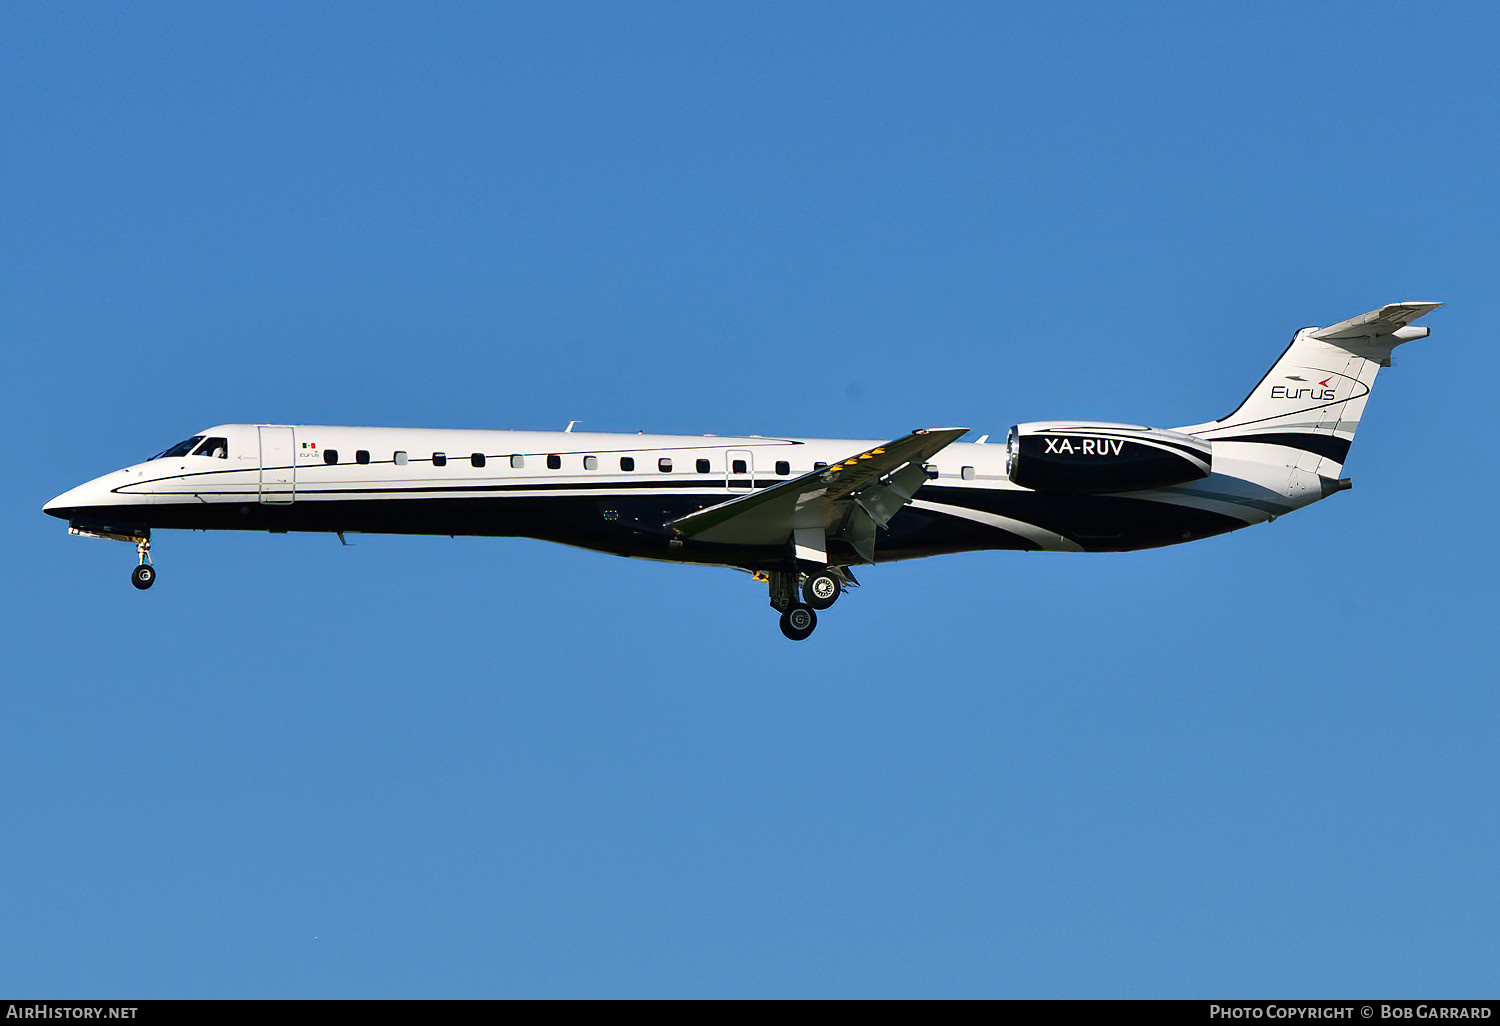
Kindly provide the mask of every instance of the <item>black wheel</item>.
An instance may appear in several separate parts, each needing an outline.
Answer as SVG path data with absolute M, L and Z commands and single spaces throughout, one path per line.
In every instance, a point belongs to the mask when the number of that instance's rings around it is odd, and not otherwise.
M 838 578 L 828 571 L 818 571 L 808 575 L 802 586 L 804 601 L 815 610 L 826 610 L 836 602 L 842 591 L 842 585 Z
M 145 590 L 151 587 L 157 577 L 154 567 L 149 564 L 140 564 L 132 571 L 131 581 L 135 588 Z
M 816 626 L 817 620 L 816 613 L 806 605 L 797 604 L 788 608 L 780 617 L 780 629 L 787 638 L 796 641 L 804 640 L 812 634 Z

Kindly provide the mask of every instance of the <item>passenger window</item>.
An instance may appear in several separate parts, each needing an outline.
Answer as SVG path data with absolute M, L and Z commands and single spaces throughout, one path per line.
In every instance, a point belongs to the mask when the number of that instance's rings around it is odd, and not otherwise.
M 393 462 L 397 465 L 406 465 L 408 461 L 408 454 L 404 451 L 396 451 L 393 455 Z
M 696 471 L 700 474 L 708 474 L 710 471 L 710 461 L 706 459 L 698 459 L 696 462 Z
M 484 454 L 480 453 L 471 453 L 471 463 L 474 468 L 483 468 L 486 464 L 486 458 Z
M 963 480 L 975 480 L 975 468 L 971 466 L 965 466 L 961 468 L 961 473 L 960 475 Z
M 939 475 L 938 467 L 934 464 L 924 464 L 924 470 L 929 481 L 938 479 Z
M 220 437 L 209 437 L 196 450 L 195 455 L 210 457 L 227 458 L 227 439 Z
M 546 462 L 547 469 L 555 470 L 560 469 L 562 465 L 562 461 L 560 456 L 555 454 L 547 455 Z
M 366 465 L 370 463 L 370 453 L 366 450 L 357 450 L 355 459 L 357 464 Z
M 525 458 L 521 455 L 511 455 L 509 462 L 512 469 L 523 469 L 525 464 Z
M 777 461 L 775 465 L 775 473 L 780 476 L 790 476 L 790 465 L 788 461 Z
M 672 470 L 672 460 L 669 458 L 659 458 L 659 470 L 664 473 L 670 473 Z
M 596 470 L 598 466 L 598 457 L 590 455 L 584 457 L 583 465 L 585 470 Z
M 436 452 L 432 456 L 432 463 L 434 467 L 444 467 L 447 463 L 446 453 Z
M 744 474 L 748 472 L 747 462 L 744 460 L 734 460 L 732 464 L 732 472 L 735 474 Z
M 338 451 L 333 449 L 324 450 L 324 463 L 331 465 L 336 465 L 338 462 Z
M 623 471 L 633 471 L 635 468 L 635 460 L 631 457 L 620 457 L 620 469 Z

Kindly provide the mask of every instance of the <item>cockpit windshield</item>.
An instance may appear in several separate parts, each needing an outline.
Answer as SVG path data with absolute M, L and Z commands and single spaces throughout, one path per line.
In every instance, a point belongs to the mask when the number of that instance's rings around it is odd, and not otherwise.
M 151 460 L 182 457 L 191 454 L 199 456 L 214 457 L 227 459 L 228 453 L 227 439 L 223 437 L 207 437 L 199 435 L 180 442 L 151 458 Z
M 206 436 L 194 436 L 174 445 L 152 457 L 151 460 L 187 456 Z

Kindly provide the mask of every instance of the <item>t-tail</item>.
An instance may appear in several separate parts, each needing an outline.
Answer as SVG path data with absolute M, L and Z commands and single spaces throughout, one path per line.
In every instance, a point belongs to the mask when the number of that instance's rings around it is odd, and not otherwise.
M 1379 369 L 1391 366 L 1391 352 L 1398 344 L 1427 337 L 1430 329 L 1410 324 L 1442 304 L 1426 302 L 1395 303 L 1330 326 L 1305 328 L 1297 332 L 1287 350 L 1235 411 L 1220 420 L 1179 430 L 1213 442 L 1216 454 L 1228 448 L 1220 443 L 1243 443 L 1232 448 L 1243 458 L 1314 474 L 1324 494 L 1349 486 L 1339 477 Z

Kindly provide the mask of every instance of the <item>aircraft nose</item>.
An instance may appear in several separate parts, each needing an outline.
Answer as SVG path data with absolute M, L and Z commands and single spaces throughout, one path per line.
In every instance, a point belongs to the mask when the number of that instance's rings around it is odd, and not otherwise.
M 84 483 L 61 494 L 48 501 L 43 507 L 44 513 L 66 520 L 70 519 L 79 512 L 88 508 L 105 504 L 108 490 L 99 486 L 102 478 Z
M 81 488 L 75 488 L 58 495 L 43 505 L 43 511 L 50 515 L 64 519 L 68 519 L 69 511 L 77 508 L 80 504 L 77 500 Z

